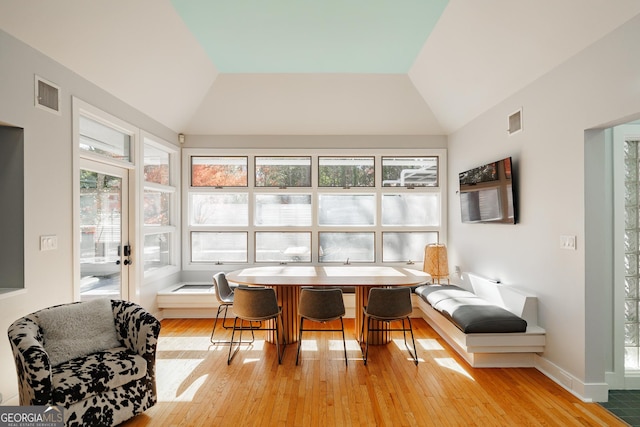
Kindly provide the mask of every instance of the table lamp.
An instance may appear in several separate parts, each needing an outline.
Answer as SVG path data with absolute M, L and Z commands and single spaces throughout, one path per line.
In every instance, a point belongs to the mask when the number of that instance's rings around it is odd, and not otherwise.
M 449 283 L 449 278 L 448 263 L 446 246 L 443 244 L 428 244 L 425 248 L 423 271 L 431 275 L 433 283 L 440 283 L 441 278 L 447 278 L 447 283 Z

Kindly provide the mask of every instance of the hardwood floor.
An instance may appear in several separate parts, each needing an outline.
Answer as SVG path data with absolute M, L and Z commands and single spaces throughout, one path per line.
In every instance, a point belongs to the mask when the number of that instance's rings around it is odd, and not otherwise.
M 228 366 L 226 362 L 229 346 L 209 344 L 212 319 L 169 319 L 163 321 L 157 356 L 157 382 L 159 402 L 152 408 L 122 425 L 127 426 L 410 426 L 620 426 L 627 425 L 596 403 L 584 403 L 533 368 L 477 369 L 469 367 L 421 318 L 413 321 L 420 362 L 417 367 L 409 357 L 400 333 L 393 333 L 394 343 L 370 348 L 368 365 L 364 366 L 359 348 L 354 338 L 352 319 L 346 319 L 349 366 L 345 366 L 340 332 L 305 332 L 300 365 L 295 366 L 296 344 L 287 346 L 282 365 L 278 365 L 275 346 L 264 342 L 264 332 L 258 332 L 253 347 L 243 346 Z M 229 339 L 230 332 L 220 329 L 219 339 Z

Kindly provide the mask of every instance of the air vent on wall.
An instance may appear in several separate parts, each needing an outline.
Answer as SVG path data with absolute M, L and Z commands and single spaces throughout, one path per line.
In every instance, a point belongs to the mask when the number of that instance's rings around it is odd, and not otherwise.
M 508 135 L 512 135 L 518 132 L 522 131 L 522 107 L 520 109 L 513 113 L 509 115 L 508 120 Z
M 57 114 L 60 114 L 60 87 L 36 75 L 35 78 L 35 106 Z

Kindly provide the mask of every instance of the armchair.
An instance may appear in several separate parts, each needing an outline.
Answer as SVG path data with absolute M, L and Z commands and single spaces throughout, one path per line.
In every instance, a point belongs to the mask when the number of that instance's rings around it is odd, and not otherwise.
M 41 322 L 48 315 L 47 311 L 71 308 L 77 304 L 90 304 L 85 302 L 68 304 L 47 308 L 28 315 L 15 321 L 7 330 L 14 356 L 18 376 L 20 405 L 52 405 L 64 407 L 65 424 L 69 426 L 82 425 L 117 425 L 153 406 L 157 400 L 155 373 L 156 348 L 161 322 L 137 304 L 120 300 L 110 300 L 115 327 L 116 346 L 96 351 L 54 364 L 51 358 L 53 354 L 47 347 Z M 69 325 L 60 325 L 63 332 Z

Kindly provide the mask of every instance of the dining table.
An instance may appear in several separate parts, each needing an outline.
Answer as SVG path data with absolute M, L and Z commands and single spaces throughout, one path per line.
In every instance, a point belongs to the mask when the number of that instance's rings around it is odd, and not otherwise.
M 302 266 L 280 265 L 278 266 L 264 266 L 244 268 L 227 273 L 227 281 L 241 285 L 270 287 L 274 289 L 282 311 L 283 335 L 287 343 L 297 342 L 299 330 L 298 302 L 301 288 L 306 287 L 353 287 L 355 291 L 355 313 L 354 332 L 358 338 L 364 319 L 363 307 L 366 306 L 370 289 L 376 287 L 413 286 L 430 281 L 431 275 L 420 270 L 407 267 L 350 265 L 330 266 Z M 384 344 L 390 342 L 390 332 L 387 323 L 374 321 L 371 329 L 382 329 L 372 334 L 370 344 Z M 267 341 L 275 343 L 275 333 L 269 330 Z

